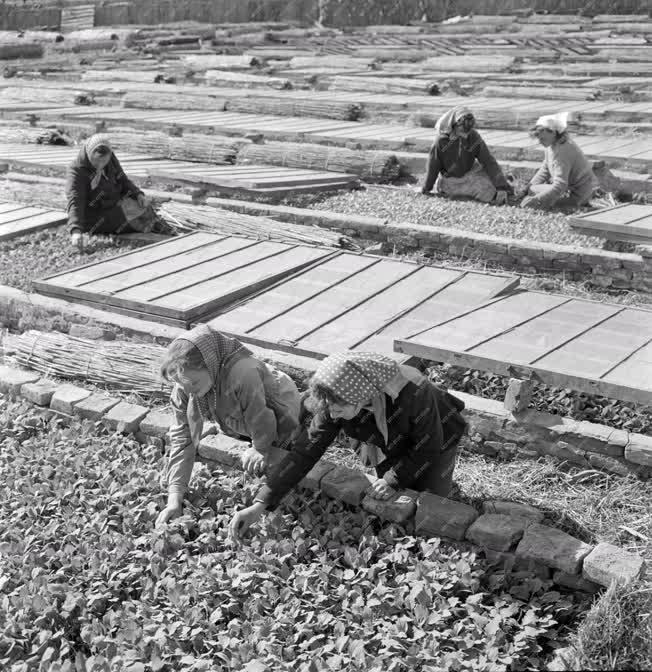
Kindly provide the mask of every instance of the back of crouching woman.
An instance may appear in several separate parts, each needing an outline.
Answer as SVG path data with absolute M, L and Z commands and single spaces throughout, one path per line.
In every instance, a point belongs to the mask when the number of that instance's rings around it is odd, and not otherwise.
M 286 446 L 299 424 L 301 398 L 296 386 L 290 377 L 258 359 L 241 343 L 218 332 L 205 325 L 200 325 L 172 342 L 161 365 L 161 376 L 175 384 L 170 397 L 175 421 L 170 430 L 170 452 L 165 478 L 168 491 L 167 505 L 157 518 L 156 525 L 160 526 L 181 514 L 183 499 L 188 487 L 198 446 L 202 436 L 204 420 L 215 422 L 225 434 L 242 439 L 249 439 L 253 445 L 241 456 L 243 467 L 251 474 L 261 474 L 272 459 L 274 450 Z
M 290 453 L 267 472 L 265 485 L 258 492 L 252 505 L 236 513 L 230 524 L 230 536 L 237 539 L 267 510 L 274 510 L 283 498 L 313 467 L 342 430 L 348 436 L 359 441 L 359 457 L 364 465 L 374 467 L 379 478 L 370 485 L 368 494 L 379 499 L 389 499 L 400 489 L 409 488 L 446 497 L 450 495 L 458 444 L 466 429 L 466 423 L 461 414 L 463 403 L 434 384 L 412 367 L 398 364 L 392 359 L 382 354 L 348 352 L 327 357 L 321 362 L 312 379 L 307 404 L 314 412 L 310 427 L 302 430 L 292 444 Z

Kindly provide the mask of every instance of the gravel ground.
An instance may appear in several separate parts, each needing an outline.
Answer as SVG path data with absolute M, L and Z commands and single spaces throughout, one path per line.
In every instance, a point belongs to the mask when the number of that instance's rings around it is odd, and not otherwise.
M 362 190 L 338 193 L 324 198 L 313 199 L 312 208 L 343 213 L 386 218 L 395 223 L 400 222 L 455 228 L 491 235 L 509 237 L 521 240 L 531 240 L 558 244 L 602 248 L 602 238 L 578 235 L 570 229 L 566 215 L 559 213 L 548 213 L 508 206 L 497 207 L 470 201 L 454 201 L 420 194 L 410 187 L 395 188 L 379 187 L 370 187 Z

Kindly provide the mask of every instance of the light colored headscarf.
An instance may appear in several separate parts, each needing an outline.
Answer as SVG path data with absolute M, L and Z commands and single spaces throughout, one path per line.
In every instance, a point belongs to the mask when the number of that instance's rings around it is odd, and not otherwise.
M 333 394 L 349 404 L 357 404 L 366 403 L 365 408 L 373 412 L 376 424 L 386 443 L 388 439 L 388 433 L 386 411 L 386 394 L 395 400 L 405 385 L 410 381 L 420 385 L 425 378 L 413 367 L 398 364 L 395 360 L 378 353 L 356 352 L 346 352 L 329 356 L 321 362 L 313 377 L 314 382 L 330 390 Z M 382 453 L 376 446 L 367 443 L 362 444 L 361 457 L 364 463 L 374 467 L 381 459 Z
M 539 117 L 534 127 L 544 128 L 548 130 L 560 133 L 566 132 L 569 119 L 569 112 L 563 112 L 552 115 L 546 115 Z
M 220 376 L 222 368 L 228 357 L 237 352 L 242 351 L 248 353 L 250 352 L 239 340 L 228 337 L 206 325 L 199 325 L 175 340 L 187 340 L 195 345 L 200 352 L 214 385 L 213 390 L 216 382 Z M 210 419 L 212 415 L 209 402 L 211 396 L 210 392 L 205 395 L 196 399 L 201 414 L 204 419 Z
M 108 135 L 99 133 L 93 135 L 85 141 L 84 146 L 89 161 L 94 151 L 100 147 L 106 147 L 111 153 L 113 150 Z M 91 180 L 91 189 L 95 189 L 98 185 L 104 173 L 103 169 L 97 170 Z
M 440 135 L 451 135 L 454 125 L 467 115 L 473 115 L 470 109 L 464 106 L 459 106 L 449 110 L 440 117 L 435 126 L 435 131 Z

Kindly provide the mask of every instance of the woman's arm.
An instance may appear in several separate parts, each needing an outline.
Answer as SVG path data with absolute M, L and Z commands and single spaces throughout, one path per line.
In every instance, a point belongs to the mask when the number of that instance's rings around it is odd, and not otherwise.
M 114 164 L 114 168 L 116 171 L 116 178 L 120 187 L 120 192 L 122 196 L 131 196 L 135 198 L 144 192 L 139 188 L 128 178 L 115 154 L 112 154 L 111 160 Z
M 513 192 L 513 187 L 507 180 L 498 163 L 482 138 L 477 132 L 473 140 L 473 145 L 475 149 L 475 156 L 484 169 L 493 184 L 497 190 L 501 190 L 509 192 Z
M 241 408 L 246 426 L 254 448 L 262 455 L 268 455 L 277 437 L 277 424 L 276 417 L 272 409 L 268 407 L 263 380 L 257 368 L 252 366 L 240 367 L 237 386 L 235 392 Z
M 437 138 L 433 144 L 429 152 L 429 157 L 427 167 L 427 174 L 422 189 L 422 193 L 428 193 L 431 191 L 442 168 L 439 153 L 439 138 Z
M 548 166 L 547 157 L 545 157 L 542 164 L 534 176 L 528 185 L 533 186 L 544 184 L 549 184 L 551 177 L 550 172 Z
M 171 498 L 180 505 L 186 492 L 189 483 L 196 457 L 196 448 L 193 444 L 187 417 L 187 410 L 189 399 L 182 387 L 176 384 L 171 396 L 171 402 L 174 418 L 174 422 L 169 431 L 171 445 L 168 463 L 168 493 Z
M 86 222 L 86 209 L 88 200 L 89 186 L 88 178 L 84 169 L 79 166 L 71 166 L 67 168 L 65 190 L 67 199 L 68 225 L 71 233 L 77 232 L 87 232 L 88 228 Z
M 540 190 L 529 201 L 530 207 L 540 207 L 545 208 L 552 207 L 563 195 L 568 190 L 570 170 L 572 159 L 563 146 L 553 153 L 551 151 L 550 167 L 546 166 L 546 170 L 549 177 L 550 185 L 546 188 Z M 531 184 L 535 184 L 534 179 Z

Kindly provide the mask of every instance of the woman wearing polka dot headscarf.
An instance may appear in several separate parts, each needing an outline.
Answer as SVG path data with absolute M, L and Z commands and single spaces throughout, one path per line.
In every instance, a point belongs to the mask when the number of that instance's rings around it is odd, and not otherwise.
M 267 474 L 266 483 L 257 494 L 253 505 L 235 514 L 230 526 L 230 535 L 236 539 L 267 510 L 274 510 L 281 500 L 314 466 L 341 431 L 359 442 L 359 456 L 364 465 L 374 467 L 379 478 L 370 485 L 368 494 L 380 499 L 389 499 L 400 489 L 409 488 L 445 496 L 450 494 L 457 446 L 467 426 L 460 413 L 464 406 L 462 402 L 433 384 L 412 367 L 401 365 L 387 356 L 374 353 L 347 352 L 331 356 L 323 360 L 312 378 L 308 403 L 314 413 L 310 426 L 293 444 L 291 453 Z

